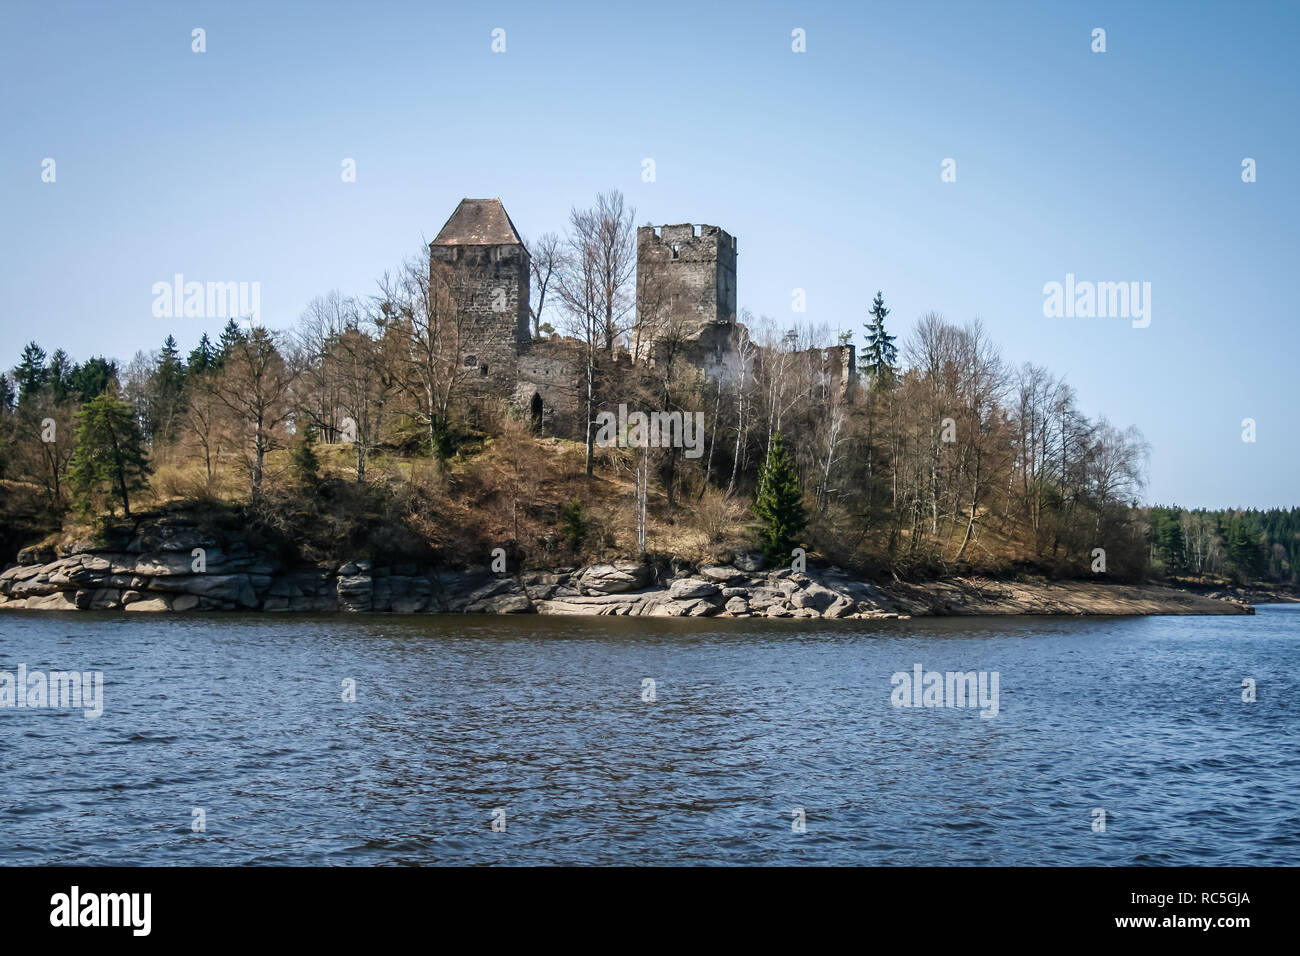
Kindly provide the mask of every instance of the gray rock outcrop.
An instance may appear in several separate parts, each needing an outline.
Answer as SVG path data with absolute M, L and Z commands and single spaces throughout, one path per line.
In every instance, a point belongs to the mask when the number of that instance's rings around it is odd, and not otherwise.
M 1219 598 L 1150 585 L 1123 585 L 1094 581 L 995 581 L 963 576 L 922 584 L 891 583 L 886 590 L 835 568 L 801 571 L 782 566 L 765 572 L 759 555 L 737 555 L 731 564 L 692 565 L 678 559 L 658 567 L 627 561 L 509 575 L 478 567 L 453 570 L 355 560 L 336 567 L 282 568 L 274 557 L 212 540 L 193 527 L 172 525 L 143 531 L 113 550 L 78 541 L 57 549 L 42 545 L 21 550 L 18 563 L 0 572 L 0 609 L 160 612 L 221 611 L 517 614 L 814 619 L 902 618 L 922 614 L 1016 614 L 1253 613 L 1253 608 L 1230 596 Z

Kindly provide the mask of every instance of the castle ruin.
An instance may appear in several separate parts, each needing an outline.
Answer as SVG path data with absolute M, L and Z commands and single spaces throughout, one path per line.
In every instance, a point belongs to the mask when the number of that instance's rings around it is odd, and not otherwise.
M 537 340 L 530 335 L 530 256 L 500 199 L 463 199 L 430 245 L 430 286 L 447 289 L 461 334 L 467 387 L 481 396 L 498 396 L 529 412 L 535 425 L 550 433 L 581 434 L 585 367 L 582 342 L 558 336 Z M 734 371 L 740 340 L 748 333 L 737 319 L 737 246 L 735 237 L 715 225 L 677 224 L 637 228 L 636 317 L 628 353 L 619 356 L 620 360 L 648 364 L 681 359 L 713 378 Z M 857 380 L 853 346 L 818 350 L 829 374 L 846 390 Z

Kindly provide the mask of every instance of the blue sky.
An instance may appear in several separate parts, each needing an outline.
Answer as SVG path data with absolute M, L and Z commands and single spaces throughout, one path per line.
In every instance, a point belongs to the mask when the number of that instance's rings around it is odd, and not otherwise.
M 182 272 L 188 280 L 260 282 L 263 324 L 288 328 L 312 297 L 334 288 L 358 295 L 434 235 L 462 196 L 499 196 L 527 236 L 563 228 L 570 208 L 616 186 L 637 209 L 637 222 L 714 222 L 738 237 L 739 304 L 787 326 L 799 320 L 860 332 L 872 292 L 882 288 L 899 333 L 930 309 L 958 322 L 981 317 L 1010 362 L 1035 361 L 1068 376 L 1088 414 L 1139 426 L 1153 447 L 1147 500 L 1191 506 L 1299 505 L 1300 438 L 1290 388 L 1299 351 L 1294 286 L 1299 252 L 1300 5 L 1289 3 L 564 3 L 112 4 L 7 1 L 0 15 L 0 285 L 0 362 L 10 367 L 29 338 L 82 359 L 100 352 L 126 360 L 174 333 L 185 350 L 224 321 L 154 318 L 152 285 Z M 1123 318 L 1044 318 L 1042 286 L 1070 272 L 1082 280 L 1151 282 L 1151 326 L 1140 330 Z M 1241 182 L 1242 158 L 1256 159 L 1258 182 Z M 791 313 L 792 289 L 806 289 L 807 313 Z M 956 159 L 957 182 L 940 182 L 941 162 Z M 1244 417 L 1257 420 L 1257 442 L 1240 440 Z M 57 182 L 41 182 L 43 158 L 56 159 Z M 190 51 L 194 27 L 206 30 L 206 53 Z M 806 53 L 791 52 L 792 29 L 806 30 Z M 1106 29 L 1107 53 L 1091 52 L 1095 27 Z M 492 29 L 506 30 L 506 53 L 492 53 Z M 340 180 L 343 159 L 356 159 L 356 183 Z M 642 182 L 642 159 L 655 159 L 656 181 Z

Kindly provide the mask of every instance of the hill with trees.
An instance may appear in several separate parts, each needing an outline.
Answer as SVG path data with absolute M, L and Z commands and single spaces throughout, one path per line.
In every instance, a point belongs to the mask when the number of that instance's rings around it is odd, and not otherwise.
M 427 260 L 418 255 L 364 299 L 332 292 L 312 301 L 298 322 L 280 331 L 228 321 L 216 342 L 202 333 L 185 353 L 173 330 L 152 353 L 73 360 L 65 350 L 28 342 L 0 382 L 0 564 L 34 541 L 92 537 L 123 512 L 186 511 L 275 546 L 294 561 L 323 563 L 377 554 L 445 564 L 483 563 L 500 547 L 525 567 L 544 567 L 653 554 L 696 561 L 765 549 L 775 561 L 792 546 L 864 575 L 920 578 L 960 573 L 1093 577 L 1101 550 L 1107 577 L 1130 581 L 1157 578 L 1295 586 L 1300 540 L 1298 509 L 1199 511 L 1141 505 L 1148 448 L 1137 429 L 1088 418 L 1067 379 L 1036 364 L 1009 366 L 979 320 L 957 324 L 931 312 L 904 335 L 891 330 L 885 296 L 879 292 L 847 329 L 783 329 L 770 319 L 742 313 L 733 361 L 711 376 L 681 361 L 631 362 L 621 352 L 636 326 L 608 329 L 615 347 L 591 349 L 591 406 L 701 413 L 706 428 L 703 455 L 687 458 L 680 448 L 595 448 L 588 474 L 586 435 L 553 434 L 527 410 L 465 388 L 454 330 L 435 326 L 423 312 L 432 295 Z M 531 319 L 534 337 L 579 335 L 588 321 L 543 285 Z M 585 258 L 565 255 L 564 239 L 548 233 L 545 263 L 562 288 L 591 280 Z M 820 350 L 851 343 L 856 330 L 863 342 L 852 388 L 828 373 Z

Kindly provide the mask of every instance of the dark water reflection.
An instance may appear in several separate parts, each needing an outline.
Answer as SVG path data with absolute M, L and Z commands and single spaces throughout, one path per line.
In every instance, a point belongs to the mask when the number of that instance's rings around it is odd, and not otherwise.
M 103 670 L 106 710 L 98 720 L 59 710 L 0 710 L 0 863 L 179 864 L 651 864 L 699 862 L 749 864 L 1300 864 L 1300 607 L 1263 607 L 1255 618 L 1007 618 L 860 622 L 692 621 L 515 617 L 276 617 L 6 614 L 0 618 L 0 668 Z M 998 671 L 1000 713 L 982 720 L 976 709 L 903 709 L 890 706 L 891 675 L 920 663 L 928 670 Z M 1244 677 L 1258 681 L 1258 702 L 1241 702 Z M 356 679 L 357 703 L 341 701 L 343 679 Z M 1092 832 L 1094 807 L 1107 811 L 1106 833 Z M 206 833 L 190 832 L 195 807 L 206 812 Z M 792 809 L 806 811 L 806 833 L 792 832 Z M 495 808 L 505 810 L 506 832 L 490 828 Z M 656 701 L 641 700 L 646 677 L 655 680 Z

